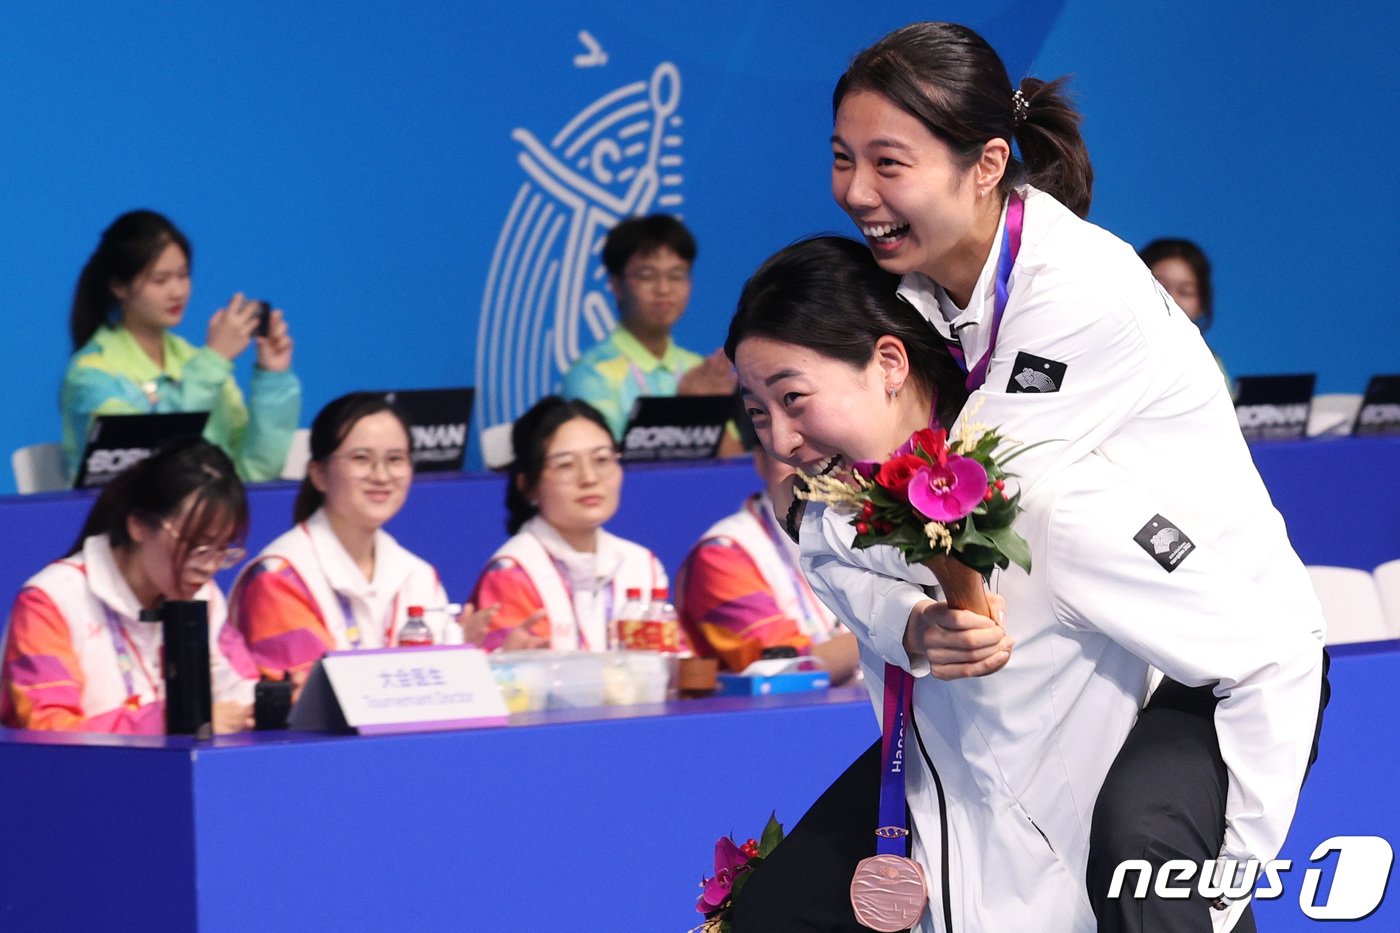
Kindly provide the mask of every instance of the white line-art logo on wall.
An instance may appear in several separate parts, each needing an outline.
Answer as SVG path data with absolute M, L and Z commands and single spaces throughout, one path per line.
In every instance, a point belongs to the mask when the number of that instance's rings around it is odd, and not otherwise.
M 677 112 L 681 94 L 680 72 L 672 62 L 660 62 L 648 79 L 624 85 L 585 106 L 545 145 L 528 128 L 515 128 L 511 135 L 521 148 L 517 158 L 526 175 L 501 226 L 483 296 L 477 341 L 476 378 L 479 429 L 511 421 L 541 397 L 554 391 L 563 373 L 585 348 L 606 337 L 615 326 L 600 254 L 605 235 L 621 219 L 658 210 L 676 214 L 682 202 L 681 119 Z

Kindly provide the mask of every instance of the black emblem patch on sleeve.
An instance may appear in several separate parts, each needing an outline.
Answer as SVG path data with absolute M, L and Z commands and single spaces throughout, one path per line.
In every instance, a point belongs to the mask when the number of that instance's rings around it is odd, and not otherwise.
M 1194 543 L 1183 532 L 1158 513 L 1134 537 L 1135 541 L 1170 574 L 1195 548 Z
M 1005 390 L 1009 393 L 1046 393 L 1059 391 L 1062 385 L 1068 364 L 1043 358 L 1024 352 L 1018 352 L 1014 361 L 1012 375 Z

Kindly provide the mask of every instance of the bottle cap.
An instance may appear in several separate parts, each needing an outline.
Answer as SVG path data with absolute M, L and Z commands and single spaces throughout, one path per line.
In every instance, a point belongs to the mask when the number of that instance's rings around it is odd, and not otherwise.
M 642 589 L 639 587 L 630 587 L 625 590 L 626 598 L 629 599 L 640 599 L 642 594 Z
M 653 588 L 651 592 L 651 598 L 654 600 L 665 600 L 668 596 L 668 589 L 663 587 L 659 588 Z
M 415 616 L 422 616 L 426 613 L 422 606 L 412 605 L 407 608 L 407 613 L 410 617 Z

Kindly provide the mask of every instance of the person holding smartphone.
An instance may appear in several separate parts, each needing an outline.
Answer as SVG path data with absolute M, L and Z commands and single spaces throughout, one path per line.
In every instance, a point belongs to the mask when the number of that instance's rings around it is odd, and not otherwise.
M 96 415 L 210 411 L 205 437 L 232 456 L 240 476 L 247 481 L 272 480 L 280 475 L 300 414 L 301 384 L 291 369 L 293 343 L 283 313 L 239 292 L 210 318 L 204 347 L 196 347 L 171 331 L 182 322 L 191 294 L 192 249 L 189 240 L 168 218 L 147 209 L 122 214 L 109 226 L 79 276 L 72 304 L 70 326 L 74 349 L 61 389 L 64 461 L 69 477 L 75 476 L 88 428 Z M 247 402 L 233 375 L 233 362 L 251 346 L 256 346 L 256 361 Z

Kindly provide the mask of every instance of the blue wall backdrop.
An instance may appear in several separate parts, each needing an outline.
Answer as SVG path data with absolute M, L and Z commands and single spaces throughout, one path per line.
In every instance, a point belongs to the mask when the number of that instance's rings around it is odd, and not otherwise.
M 1380 76 L 1382 36 L 1396 34 L 1400 11 L 1278 4 L 1264 21 L 1197 0 L 1121 6 L 1102 0 L 951 2 L 940 5 L 742 2 L 637 6 L 608 0 L 510 5 L 342 2 L 181 4 L 160 1 L 133 6 L 94 3 L 7 5 L 0 17 L 0 291 L 8 328 L 0 350 L 0 451 L 58 437 L 57 390 L 67 353 L 66 315 L 74 279 L 103 227 L 122 210 L 148 205 L 172 215 L 196 244 L 195 294 L 180 332 L 200 343 L 209 314 L 240 289 L 286 308 L 297 344 L 295 366 L 307 386 L 303 424 L 329 398 L 353 388 L 481 384 L 478 425 L 508 418 L 552 383 L 559 366 L 611 325 L 611 312 L 592 250 L 617 215 L 661 208 L 682 213 L 702 244 L 692 307 L 677 336 L 697 351 L 717 347 L 741 280 L 772 250 L 807 232 L 851 230 L 828 196 L 829 91 L 849 55 L 894 26 L 932 13 L 976 26 L 1001 50 L 1013 74 L 1074 72 L 1100 180 L 1093 218 L 1137 244 L 1163 232 L 1199 237 L 1219 266 L 1216 345 L 1233 372 L 1317 370 L 1323 391 L 1360 390 L 1368 373 L 1395 369 L 1396 326 L 1374 291 L 1393 249 L 1373 231 L 1396 210 L 1396 193 L 1377 184 L 1375 164 L 1396 139 Z M 1338 317 L 1359 335 L 1319 339 Z M 0 493 L 14 488 L 8 469 L 0 469 Z

